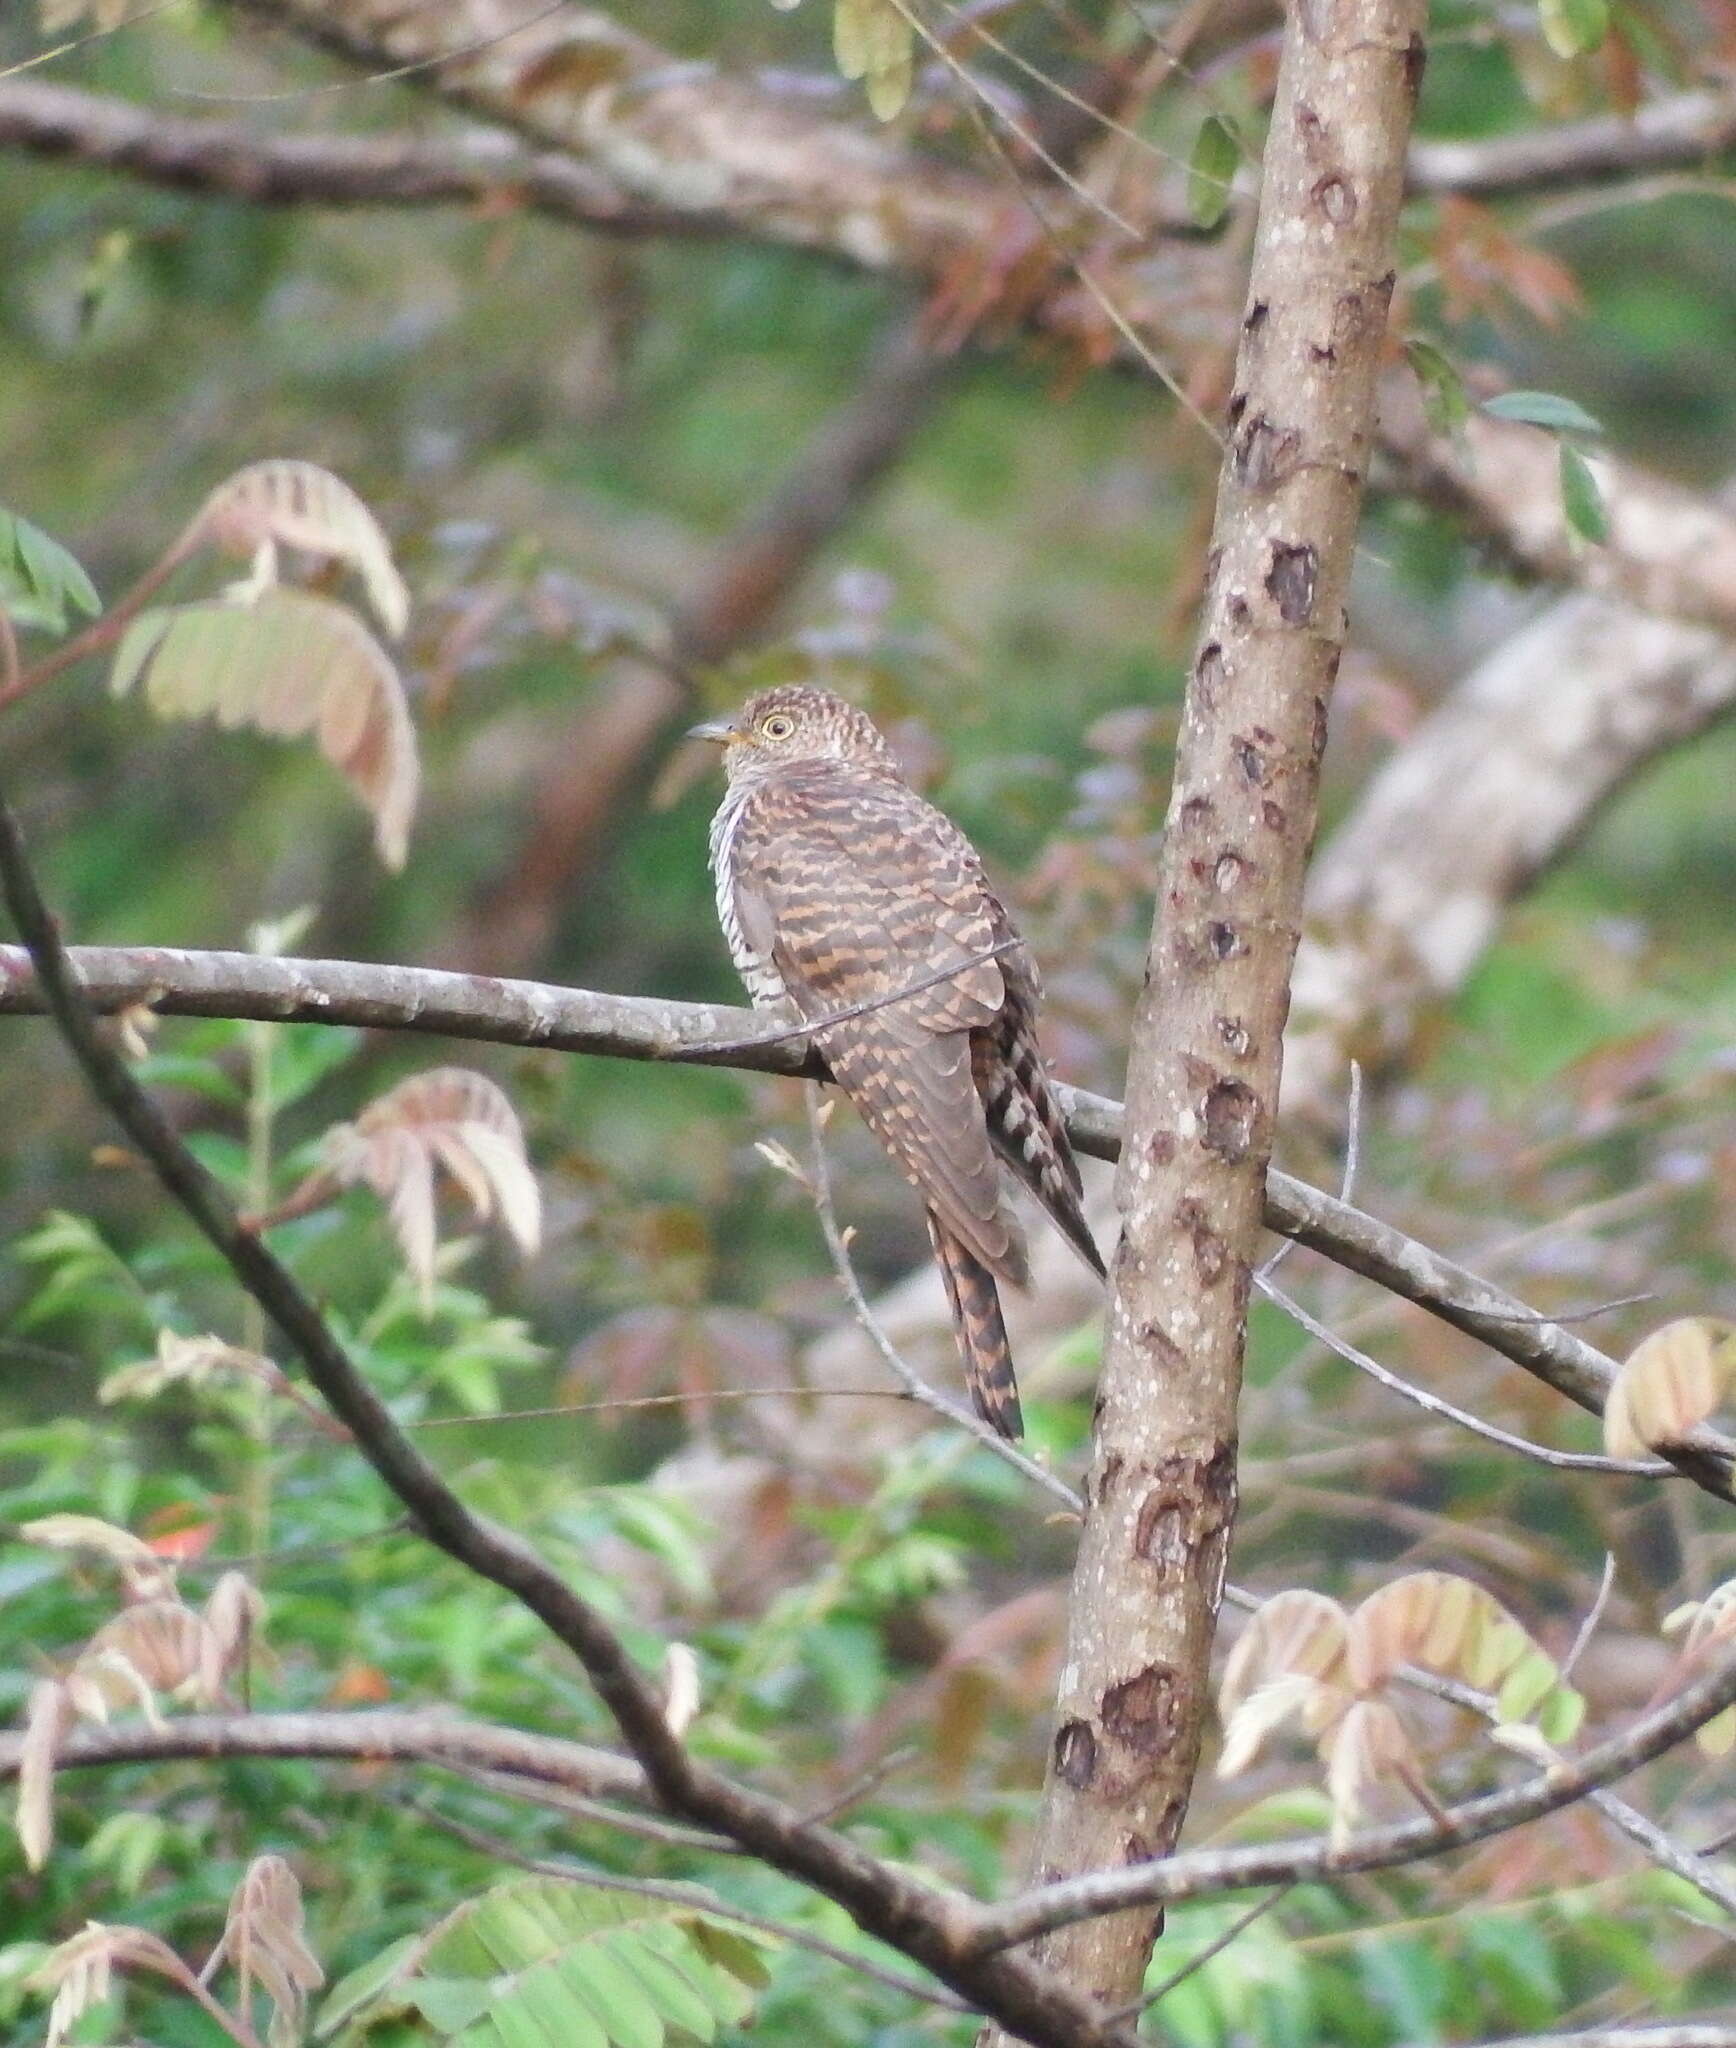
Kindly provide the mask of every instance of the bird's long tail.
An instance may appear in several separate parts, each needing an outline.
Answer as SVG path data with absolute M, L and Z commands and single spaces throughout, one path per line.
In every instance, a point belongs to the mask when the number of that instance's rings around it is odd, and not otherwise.
M 930 1237 L 952 1307 L 957 1341 L 972 1402 L 978 1414 L 1005 1439 L 1016 1442 L 1022 1435 L 1022 1416 L 1013 1363 L 994 1274 L 929 1211 L 927 1219 Z

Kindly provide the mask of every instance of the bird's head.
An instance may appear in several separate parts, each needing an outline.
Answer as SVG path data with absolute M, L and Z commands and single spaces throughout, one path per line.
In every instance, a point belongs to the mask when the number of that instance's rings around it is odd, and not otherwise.
M 865 713 L 830 691 L 806 685 L 778 685 L 755 694 L 732 718 L 704 723 L 691 729 L 689 736 L 722 745 L 727 774 L 732 782 L 762 776 L 787 765 L 823 761 L 865 763 L 897 774 L 897 762 L 881 733 Z

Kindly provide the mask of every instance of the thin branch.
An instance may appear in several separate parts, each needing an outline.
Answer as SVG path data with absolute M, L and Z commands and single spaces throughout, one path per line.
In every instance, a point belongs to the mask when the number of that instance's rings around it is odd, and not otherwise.
M 1036 1888 L 998 1908 L 986 1909 L 987 1939 L 997 1946 L 1019 1944 L 1060 1926 L 1130 1908 L 1163 1905 L 1255 1886 L 1333 1880 L 1364 1871 L 1391 1868 L 1473 1844 L 1543 1818 L 1630 1774 L 1683 1742 L 1736 1700 L 1736 1655 L 1656 1712 L 1637 1721 L 1631 1729 L 1504 1791 L 1489 1794 L 1445 1810 L 1443 1824 L 1429 1819 L 1372 1829 L 1351 1836 L 1336 1848 L 1326 1839 L 1311 1839 L 1226 1850 L 1203 1850 L 1128 1869 L 1107 1870 Z
M 1454 194 L 1484 198 L 1532 194 L 1663 169 L 1691 167 L 1736 145 L 1736 94 L 1727 89 L 1685 93 L 1653 101 L 1629 112 L 1534 128 L 1519 133 L 1470 141 L 1429 141 L 1412 144 L 1407 185 L 1413 194 Z
M 1425 1412 L 1448 1419 L 1473 1434 L 1552 1468 L 1568 1470 L 1587 1470 L 1627 1476 L 1673 1477 L 1675 1468 L 1663 1461 L 1618 1459 L 1599 1454 L 1558 1451 L 1513 1434 L 1403 1379 L 1324 1325 L 1269 1279 L 1267 1267 L 1255 1272 L 1254 1285 L 1304 1331 L 1331 1352 Z
M 1024 939 L 1014 935 L 960 961 L 943 966 L 891 992 L 784 1027 L 712 1044 L 707 1050 L 714 1057 L 725 1060 L 756 1052 L 762 1048 L 809 1040 L 838 1025 L 905 1001 L 988 961 L 1024 946 Z
M 865 1852 L 847 1837 L 807 1822 L 783 1802 L 730 1780 L 689 1754 L 666 1720 L 659 1688 L 634 1662 L 611 1625 L 515 1533 L 473 1515 L 400 1428 L 300 1285 L 263 1242 L 240 1227 L 230 1200 L 100 1034 L 39 888 L 13 814 L 0 797 L 0 883 L 59 1031 L 97 1098 L 110 1110 L 173 1197 L 280 1331 L 379 1477 L 413 1515 L 423 1535 L 463 1566 L 513 1597 L 576 1656 L 663 1805 L 676 1816 L 728 1834 L 750 1853 L 840 1903 L 867 1932 L 887 1941 L 1037 2048 L 1132 2048 L 1136 2038 L 1086 1998 L 1023 1959 L 988 1955 L 973 1937 L 983 1911 L 962 1895 L 919 1880 Z
M 1216 1938 L 1165 1977 L 1158 1985 L 1124 2007 L 1120 2016 L 1134 2017 L 1156 2007 L 1180 1985 L 1230 1947 L 1242 1934 L 1276 1906 L 1294 1887 L 1282 1884 L 1270 1892 L 1229 1923 Z
M 270 135 L 254 125 L 175 116 L 155 107 L 48 83 L 0 82 L 0 146 L 50 159 L 129 174 L 150 183 L 272 207 L 418 207 L 457 203 L 485 210 L 514 203 L 592 232 L 614 235 L 676 237 L 717 233 L 724 224 L 699 212 L 667 209 L 631 199 L 601 171 L 566 151 L 527 151 L 501 133 L 477 131 L 445 142 L 410 136 Z
M 213 93 L 184 88 L 175 89 L 177 98 L 217 104 L 271 104 L 312 99 L 386 84 L 488 52 L 504 42 L 550 20 L 568 6 L 571 0 L 547 0 L 540 10 L 521 20 L 438 53 L 412 59 L 394 66 L 319 85 L 262 93 Z
M 1482 2044 L 1482 2048 L 1736 2048 L 1736 2028 L 1711 2022 L 1689 2021 L 1637 2027 L 1616 2026 L 1590 2029 L 1582 2031 L 1518 2037 Z
M 1349 1062 L 1349 1078 L 1345 1114 L 1345 1155 L 1340 1177 L 1339 1200 L 1349 1205 L 1353 1196 L 1360 1163 L 1361 1127 L 1363 1100 L 1363 1070 L 1360 1062 L 1354 1059 Z M 1294 1248 L 1294 1239 L 1287 1239 L 1255 1269 L 1256 1283 L 1268 1280 Z
M 423 968 L 159 948 L 74 948 L 68 956 L 91 1006 L 104 1014 L 144 1003 L 160 1014 L 358 1026 L 627 1059 L 730 1064 L 748 1071 L 817 1077 L 821 1064 L 799 1039 L 723 1057 L 713 1047 L 751 1036 L 756 1013 L 733 1007 L 627 996 Z M 1592 1414 L 1600 1414 L 1617 1365 L 1607 1355 L 1498 1287 L 1401 1231 L 1276 1170 L 1267 1177 L 1265 1224 L 1442 1320 L 1523 1368 Z M 1121 1104 L 1064 1086 L 1059 1090 L 1076 1150 L 1112 1162 L 1120 1156 Z M 1703 1489 L 1728 1502 L 1736 1444 L 1704 1425 L 1667 1459 Z M 48 1006 L 26 950 L 0 945 L 0 1015 L 43 1015 Z
M 1603 1618 L 1614 1589 L 1617 1573 L 1617 1561 L 1614 1552 L 1606 1552 L 1598 1590 L 1566 1656 L 1559 1666 L 1560 1682 L 1566 1683 L 1582 1658 Z
M 182 1715 L 154 1724 L 141 1720 L 77 1727 L 64 1738 L 56 1753 L 56 1770 L 108 1767 L 168 1760 L 305 1759 L 420 1765 L 462 1773 L 486 1772 L 494 1779 L 556 1789 L 581 1796 L 641 1802 L 654 1798 L 642 1769 L 623 1756 L 581 1744 L 430 1711 L 372 1710 Z M 0 1783 L 13 1779 L 19 1770 L 23 1737 L 0 1731 Z
M 912 1980 L 792 1924 L 734 1907 L 703 1887 L 682 1882 L 635 1878 L 560 1859 L 543 1858 L 528 1854 L 419 1800 L 412 1807 L 419 1816 L 481 1853 L 525 1871 L 600 1890 L 702 1909 L 710 1916 L 753 1929 L 836 1962 L 893 1991 L 953 2012 L 969 2012 L 975 2008 L 940 1988 Z
M 462 1774 L 469 1782 L 497 1794 L 504 1794 L 579 1820 L 596 1822 L 622 1833 L 664 1845 L 730 1856 L 740 1855 L 739 1846 L 724 1836 L 658 1819 L 546 1785 L 533 1786 L 489 1769 L 464 1770 Z
M 824 1146 L 824 1128 L 818 1089 L 810 1083 L 806 1098 L 811 1137 L 809 1189 L 838 1281 L 860 1327 L 909 1397 L 961 1430 L 1061 1502 L 1075 1516 L 1083 1514 L 1082 1498 L 1064 1480 L 1017 1449 L 982 1419 L 960 1407 L 934 1388 L 904 1359 L 880 1325 L 859 1283 L 834 1207 Z

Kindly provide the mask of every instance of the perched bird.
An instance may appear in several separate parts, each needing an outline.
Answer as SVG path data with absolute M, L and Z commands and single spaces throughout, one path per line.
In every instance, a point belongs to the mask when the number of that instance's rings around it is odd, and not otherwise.
M 1028 1284 L 1026 1245 L 995 1164 L 998 1152 L 1099 1277 L 1106 1271 L 1081 1209 L 1079 1172 L 1036 1037 L 1040 990 L 1035 966 L 963 833 L 909 786 L 883 736 L 866 715 L 829 691 L 781 685 L 754 696 L 733 719 L 694 727 L 693 736 L 723 744 L 728 790 L 710 829 L 719 917 L 735 963 L 757 1007 L 787 1009 L 808 1022 L 830 1074 L 925 1200 L 931 1240 L 946 1283 L 969 1390 L 978 1413 L 1009 1440 L 1023 1433 L 1019 1399 L 996 1283 Z

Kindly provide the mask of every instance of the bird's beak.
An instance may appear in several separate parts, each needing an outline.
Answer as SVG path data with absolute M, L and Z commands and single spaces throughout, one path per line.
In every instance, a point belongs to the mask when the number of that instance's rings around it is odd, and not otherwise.
M 701 723 L 689 728 L 685 736 L 690 739 L 705 741 L 724 746 L 735 736 L 735 728 L 729 720 L 715 720 Z

